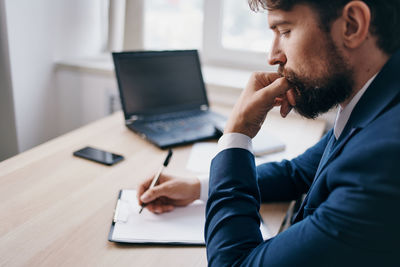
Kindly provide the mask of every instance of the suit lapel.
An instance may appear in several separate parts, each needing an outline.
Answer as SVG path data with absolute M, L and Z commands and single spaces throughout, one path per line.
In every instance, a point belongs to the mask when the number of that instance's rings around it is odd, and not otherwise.
M 322 157 L 315 176 L 313 183 L 315 183 L 321 172 L 339 153 L 343 147 L 347 142 L 360 128 L 352 128 L 348 134 L 344 137 L 342 139 L 342 134 L 340 139 L 333 144 L 327 154 L 326 152 L 328 151 L 325 151 L 323 157 Z
M 330 137 L 320 161 L 317 172 L 317 174 L 314 179 L 312 184 L 310 187 L 309 192 L 310 192 L 314 185 L 317 179 L 316 178 L 318 174 L 327 163 L 328 161 L 331 157 L 331 155 L 334 150 L 334 145 L 336 144 L 336 140 L 332 130 L 331 129 Z M 307 203 L 309 197 L 309 193 L 308 192 L 300 207 L 292 223 L 294 223 L 302 219 L 302 216 L 305 204 Z
M 356 133 L 359 128 L 354 128 L 344 137 L 339 139 L 338 141 L 334 142 L 335 137 L 334 137 L 333 133 L 330 139 L 322 157 L 316 173 L 315 177 L 307 195 L 301 205 L 298 212 L 295 216 L 292 222 L 293 223 L 300 221 L 303 217 L 304 209 L 309 197 L 309 193 L 311 192 L 319 177 L 324 168 L 329 165 L 332 160 L 337 157 L 337 156 L 343 147 L 352 136 Z

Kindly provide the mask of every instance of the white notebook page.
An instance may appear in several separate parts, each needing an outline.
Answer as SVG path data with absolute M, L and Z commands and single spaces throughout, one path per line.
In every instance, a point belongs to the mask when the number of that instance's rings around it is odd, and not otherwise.
M 177 243 L 200 244 L 205 244 L 204 239 L 205 211 L 205 203 L 199 200 L 186 207 L 177 207 L 171 212 L 160 214 L 154 214 L 145 209 L 139 214 L 140 207 L 138 204 L 136 196 L 136 190 L 123 190 L 121 195 L 120 202 L 117 213 L 117 218 L 112 235 L 112 240 L 117 242 L 140 243 Z M 261 224 L 260 229 L 264 239 L 271 237 L 266 225 Z
M 190 205 L 185 207 L 177 207 L 171 212 L 160 214 L 154 214 L 145 209 L 139 214 L 140 207 L 137 202 L 136 194 L 136 190 L 123 190 L 121 195 L 119 207 L 112 237 L 113 240 L 124 242 L 144 242 L 171 243 L 176 242 L 204 244 L 205 205 L 202 201 L 197 201 Z

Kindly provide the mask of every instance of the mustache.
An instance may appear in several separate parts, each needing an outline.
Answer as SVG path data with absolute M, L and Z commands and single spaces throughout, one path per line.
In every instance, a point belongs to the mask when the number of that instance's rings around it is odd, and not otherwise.
M 293 70 L 285 68 L 283 65 L 280 65 L 278 68 L 278 74 L 282 77 L 286 78 L 289 82 L 291 81 L 296 82 L 294 81 L 298 80 L 298 76 Z
M 299 95 L 300 93 L 300 92 L 304 87 L 304 85 L 301 80 L 298 76 L 294 71 L 290 69 L 286 69 L 283 65 L 279 65 L 278 70 L 278 75 L 285 78 L 293 88 L 294 89 L 296 90 Z
M 285 70 L 283 65 L 279 65 L 278 70 L 278 74 L 282 77 L 286 76 L 283 74 L 287 71 Z

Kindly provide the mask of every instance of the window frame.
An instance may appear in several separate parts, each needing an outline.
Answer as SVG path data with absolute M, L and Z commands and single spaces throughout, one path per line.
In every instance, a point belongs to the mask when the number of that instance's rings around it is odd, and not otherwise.
M 222 42 L 223 16 L 223 0 L 204 0 L 203 36 L 203 58 L 205 62 L 215 65 L 227 66 L 237 68 L 244 68 L 254 70 L 259 70 L 276 71 L 276 67 L 268 65 L 268 54 L 269 53 L 230 49 L 223 47 Z
M 229 49 L 222 46 L 223 12 L 223 0 L 203 0 L 203 36 L 200 53 L 201 58 L 203 63 L 216 66 L 253 70 L 276 71 L 276 66 L 270 66 L 268 63 L 268 53 L 240 50 Z M 123 33 L 123 50 L 141 49 L 145 49 L 144 44 L 144 30 L 145 4 L 144 0 L 109 0 L 111 5 L 123 1 L 124 4 L 119 3 L 119 7 L 125 6 L 125 21 Z M 135 25 L 132 34 L 132 25 Z

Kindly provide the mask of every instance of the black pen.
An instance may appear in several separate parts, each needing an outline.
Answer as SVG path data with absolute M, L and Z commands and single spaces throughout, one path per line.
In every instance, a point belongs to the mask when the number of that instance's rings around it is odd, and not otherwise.
M 156 175 L 154 177 L 149 188 L 150 189 L 154 187 L 157 183 L 164 168 L 169 164 L 170 158 L 171 158 L 173 153 L 171 149 L 169 149 L 167 156 L 163 164 L 160 168 Z M 139 212 L 139 214 L 140 214 L 145 206 L 145 204 L 143 203 Z

